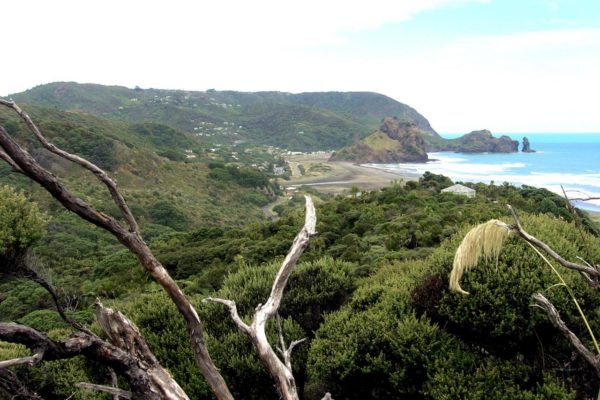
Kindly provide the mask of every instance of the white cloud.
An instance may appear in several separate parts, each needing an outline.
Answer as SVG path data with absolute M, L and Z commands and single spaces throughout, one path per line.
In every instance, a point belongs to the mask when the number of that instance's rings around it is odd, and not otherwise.
M 597 74 L 600 69 L 600 29 L 576 29 L 569 30 L 534 32 L 496 36 L 466 38 L 438 49 L 428 51 L 418 56 L 400 57 L 380 64 L 389 66 L 384 76 L 394 69 L 400 71 L 399 76 L 418 76 L 420 79 L 401 79 L 386 93 L 400 97 L 403 92 L 409 94 L 412 104 L 432 120 L 432 124 L 440 130 L 462 132 L 474 129 L 488 128 L 494 131 L 564 131 L 600 131 L 600 117 L 596 111 L 600 84 Z
M 12 62 L 5 66 L 5 75 L 10 74 L 12 79 L 0 81 L 0 93 L 22 90 L 33 85 L 58 79 L 116 83 L 136 84 L 135 77 L 141 78 L 144 84 L 158 86 L 184 83 L 181 87 L 194 86 L 200 74 L 213 73 L 216 80 L 220 79 L 219 70 L 239 72 L 251 63 L 261 64 L 266 71 L 284 59 L 302 58 L 301 51 L 318 46 L 336 45 L 345 41 L 345 34 L 376 28 L 384 24 L 404 21 L 423 11 L 447 6 L 472 2 L 468 0 L 375 0 L 367 2 L 357 0 L 299 1 L 259 0 L 255 1 L 237 0 L 203 1 L 172 0 L 168 3 L 156 0 L 138 1 L 21 0 L 2 4 L 3 32 L 10 32 L 11 40 L 3 40 L 3 51 Z M 258 80 L 268 81 L 256 67 Z
M 410 51 L 404 45 L 404 38 L 391 47 L 365 55 L 356 50 L 352 41 L 362 32 L 405 21 L 425 11 L 477 2 L 472 0 L 375 0 L 368 2 L 353 0 L 308 0 L 297 2 L 276 0 L 250 1 L 194 1 L 172 0 L 166 8 L 164 1 L 138 1 L 21 0 L 3 4 L 1 18 L 4 32 L 2 78 L 0 82 L 0 94 L 16 92 L 38 84 L 61 80 L 132 86 L 191 89 L 276 90 L 288 91 L 365 90 L 383 93 L 418 108 L 439 131 L 465 131 L 482 128 L 498 131 L 539 131 L 600 130 L 600 117 L 595 108 L 600 87 L 600 29 L 569 29 L 462 38 L 438 43 L 436 47 L 419 46 L 420 37 L 408 38 Z
M 386 23 L 404 21 L 421 12 L 451 5 L 482 1 L 472 0 L 373 0 L 369 2 L 358 0 L 308 0 L 298 1 L 258 0 L 254 1 L 238 0 L 203 1 L 173 0 L 167 5 L 163 0 L 117 0 L 91 1 L 59 0 L 50 2 L 46 0 L 23 0 L 3 5 L 3 15 L 8 16 L 3 23 L 7 28 L 11 27 L 30 33 L 37 31 L 41 40 L 59 38 L 78 42 L 87 36 L 93 39 L 106 41 L 136 39 L 147 42 L 143 39 L 168 38 L 172 45 L 177 45 L 176 40 L 190 45 L 196 40 L 212 43 L 248 43 L 260 39 L 287 47 L 296 45 L 305 46 L 339 40 L 342 33 L 376 28 Z
M 565 29 L 563 30 L 557 30 L 517 33 L 504 35 L 475 37 L 467 38 L 462 41 L 462 45 L 469 45 L 502 50 L 505 49 L 512 51 L 519 50 L 526 51 L 533 50 L 538 51 L 545 47 L 555 48 L 561 46 L 573 46 L 581 48 L 591 45 L 596 45 L 600 44 L 600 29 Z

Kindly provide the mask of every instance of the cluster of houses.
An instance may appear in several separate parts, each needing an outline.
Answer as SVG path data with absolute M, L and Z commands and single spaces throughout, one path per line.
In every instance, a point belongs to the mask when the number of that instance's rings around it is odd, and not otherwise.
M 235 136 L 240 135 L 240 133 L 243 129 L 243 125 L 238 125 L 233 122 L 224 121 L 222 126 L 217 126 L 213 123 L 204 121 L 200 121 L 197 125 L 193 127 L 193 133 L 197 136 L 203 136 L 208 137 L 218 135 L 230 135 Z M 192 123 L 195 121 L 191 121 Z

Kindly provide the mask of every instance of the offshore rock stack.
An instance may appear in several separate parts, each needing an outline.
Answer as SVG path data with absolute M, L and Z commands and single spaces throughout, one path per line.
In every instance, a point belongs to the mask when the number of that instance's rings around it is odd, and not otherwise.
M 521 151 L 525 153 L 532 153 L 536 152 L 535 150 L 531 149 L 530 144 L 530 143 L 527 137 L 523 137 L 522 144 L 522 149 Z

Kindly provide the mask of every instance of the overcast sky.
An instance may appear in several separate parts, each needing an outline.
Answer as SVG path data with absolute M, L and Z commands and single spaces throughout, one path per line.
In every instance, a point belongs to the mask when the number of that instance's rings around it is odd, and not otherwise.
M 127 1 L 103 0 L 21 0 L 2 3 L 0 10 L 0 25 L 3 30 L 0 95 L 19 92 L 40 84 L 59 81 L 192 90 L 225 89 L 247 91 L 272 90 L 295 92 L 310 91 L 375 91 L 412 106 L 428 118 L 438 132 L 463 132 L 486 128 L 496 132 L 600 132 L 600 0 L 300 0 Z

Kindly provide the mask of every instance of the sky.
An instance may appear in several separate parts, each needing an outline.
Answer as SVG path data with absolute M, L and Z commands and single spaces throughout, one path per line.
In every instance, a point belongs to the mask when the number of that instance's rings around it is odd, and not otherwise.
M 135 87 L 195 90 L 286 91 L 370 91 L 385 94 L 422 112 L 438 132 L 467 132 L 478 129 L 489 129 L 493 132 L 600 132 L 600 0 L 274 0 L 144 0 L 18 0 L 0 5 L 0 25 L 3 31 L 0 94 L 4 96 L 57 80 Z

